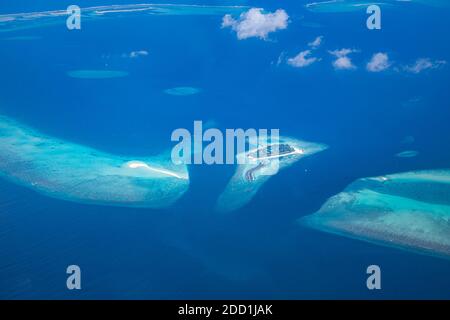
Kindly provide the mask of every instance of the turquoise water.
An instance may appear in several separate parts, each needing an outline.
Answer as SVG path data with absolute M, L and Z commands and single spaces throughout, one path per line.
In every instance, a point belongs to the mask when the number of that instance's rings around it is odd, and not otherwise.
M 329 199 L 316 214 L 301 219 L 301 223 L 320 229 L 336 233 L 342 233 L 351 237 L 412 250 L 450 259 L 450 227 L 449 186 L 449 171 L 436 170 L 438 171 L 412 172 L 359 180 L 350 186 L 343 192 Z
M 7 0 L 0 3 L 0 175 L 0 298 L 387 298 L 449 298 L 450 274 L 448 225 L 450 144 L 449 79 L 450 44 L 446 41 L 450 24 L 447 1 L 382 1 L 382 30 L 367 30 L 364 1 L 340 1 L 309 5 L 315 1 L 248 1 L 178 2 L 170 5 L 136 4 L 124 0 L 114 6 L 103 0 L 78 1 L 82 9 L 81 30 L 67 30 L 65 5 L 47 1 Z M 195 165 L 175 165 L 170 158 L 172 132 L 180 127 L 192 131 L 195 120 L 201 120 L 205 130 L 234 128 L 279 129 L 283 141 L 301 148 L 305 153 L 282 158 L 276 175 L 264 175 L 271 165 Z M 370 292 L 366 287 L 366 268 L 373 263 L 381 266 L 383 290 Z M 75 263 L 82 269 L 82 291 L 66 290 L 66 268 Z M 265 21 L 255 28 L 252 18 Z M 194 146 L 191 151 L 197 155 L 201 148 Z M 311 220 L 302 226 L 298 221 Z
M 67 75 L 74 78 L 87 79 L 105 79 L 110 78 L 125 77 L 129 74 L 128 73 L 123 71 L 107 70 L 77 70 L 73 71 L 69 71 Z
M 19 184 L 53 197 L 85 203 L 126 206 L 155 207 L 164 207 L 168 206 L 181 197 L 188 187 L 189 183 L 189 176 L 185 165 L 174 165 L 167 153 L 153 158 L 136 158 L 110 155 L 84 146 L 78 145 L 43 135 L 33 130 L 4 117 L 0 117 L 0 144 L 2 148 L 1 163 L 0 167 L 3 176 Z M 96 74 L 93 78 L 90 71 L 88 79 L 105 79 Z

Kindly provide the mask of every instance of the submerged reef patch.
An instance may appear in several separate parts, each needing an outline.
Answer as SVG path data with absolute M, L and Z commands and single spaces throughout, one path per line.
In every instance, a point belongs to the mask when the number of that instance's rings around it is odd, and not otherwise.
M 83 203 L 136 207 L 161 208 L 171 205 L 185 193 L 189 185 L 189 178 L 186 165 L 173 165 L 169 153 L 159 156 L 144 158 L 134 158 L 113 155 L 84 146 L 68 142 L 44 135 L 7 117 L 0 116 L 0 176 L 51 197 Z
M 324 13 L 354 12 L 361 11 L 365 12 L 368 6 L 373 4 L 384 7 L 389 6 L 393 4 L 381 1 L 377 1 L 372 3 L 367 1 L 355 0 L 333 0 L 327 1 L 323 1 L 316 1 L 309 3 L 305 5 L 308 10 L 313 12 Z
M 396 154 L 396 157 L 405 158 L 409 158 L 416 157 L 419 153 L 418 151 L 412 150 L 405 150 L 407 151 L 403 151 Z
M 270 177 L 274 175 L 280 170 L 290 166 L 302 158 L 327 149 L 327 146 L 323 144 L 308 142 L 286 137 L 281 137 L 277 147 L 278 151 L 275 155 L 266 151 L 267 156 L 259 157 L 255 156 L 257 153 L 253 150 L 238 154 L 237 157 L 246 157 L 254 160 L 250 162 L 240 161 L 237 162 L 242 164 L 238 165 L 235 173 L 227 185 L 224 191 L 219 197 L 216 206 L 217 212 L 228 212 L 236 210 L 242 207 L 251 201 L 263 184 L 268 181 Z M 273 168 L 276 163 L 277 169 Z M 268 145 L 268 149 L 272 146 Z
M 312 1 L 304 6 L 310 11 L 320 13 L 330 13 L 349 12 L 366 11 L 367 7 L 371 5 L 375 5 L 386 8 L 392 7 L 399 7 L 412 4 L 417 4 L 429 6 L 439 8 L 450 8 L 450 2 L 447 0 L 378 0 L 373 2 L 361 0 L 319 0 L 315 1 Z
M 124 71 L 112 70 L 74 70 L 72 71 L 66 72 L 68 76 L 73 78 L 82 79 L 103 79 L 116 78 L 120 78 L 128 76 L 128 73 Z
M 436 7 L 446 8 L 450 8 L 450 1 L 446 0 L 411 0 L 406 2 L 417 3 L 419 3 L 425 5 Z
M 83 23 L 93 21 L 117 18 L 132 17 L 148 17 L 158 15 L 169 15 L 173 16 L 182 15 L 221 15 L 233 13 L 238 14 L 244 11 L 248 7 L 240 6 L 219 6 L 197 5 L 158 4 L 129 4 L 127 5 L 114 5 L 91 7 L 81 8 L 81 16 Z M 68 16 L 66 9 L 60 10 L 36 12 L 9 14 L 0 15 L 0 32 L 6 32 L 29 29 L 37 28 L 56 25 L 60 25 L 65 27 Z
M 187 87 L 176 87 L 164 90 L 164 94 L 165 93 L 170 95 L 179 96 L 193 95 L 201 92 L 201 89 L 193 87 L 189 87 L 185 86 Z
M 407 172 L 377 177 L 359 179 L 351 184 L 342 192 L 328 199 L 318 212 L 300 219 L 301 224 L 323 231 L 380 244 L 441 257 L 450 258 L 450 170 L 432 170 L 428 171 Z

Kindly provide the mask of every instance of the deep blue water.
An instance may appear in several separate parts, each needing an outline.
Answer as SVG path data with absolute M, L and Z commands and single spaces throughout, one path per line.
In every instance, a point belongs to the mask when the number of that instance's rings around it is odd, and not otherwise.
M 0 179 L 0 298 L 450 298 L 450 261 L 380 246 L 323 233 L 298 226 L 296 220 L 317 210 L 330 197 L 358 178 L 402 171 L 448 167 L 450 162 L 450 117 L 449 66 L 415 75 L 392 71 L 376 74 L 365 71 L 364 66 L 374 52 L 387 52 L 397 64 L 408 64 L 421 57 L 450 61 L 450 44 L 447 40 L 450 23 L 450 10 L 412 5 L 407 9 L 394 8 L 383 10 L 383 30 L 367 31 L 364 13 L 314 14 L 306 11 L 298 0 L 284 4 L 265 1 L 247 3 L 272 11 L 280 7 L 288 12 L 291 22 L 287 29 L 270 34 L 270 42 L 254 38 L 239 41 L 232 31 L 220 28 L 222 16 L 143 16 L 100 21 L 86 22 L 81 31 L 69 31 L 62 25 L 4 33 L 0 33 L 0 112 L 53 136 L 113 153 L 143 156 L 157 154 L 173 146 L 170 137 L 172 130 L 182 127 L 192 129 L 194 120 L 213 121 L 218 128 L 280 128 L 281 134 L 330 145 L 326 151 L 304 159 L 270 179 L 246 207 L 226 215 L 219 215 L 213 211 L 216 200 L 234 172 L 234 166 L 190 166 L 190 189 L 173 207 L 161 210 L 93 206 L 52 199 Z M 302 70 L 276 63 L 281 52 L 293 57 L 318 35 L 324 36 L 324 45 L 318 51 L 323 60 Z M 66 71 L 80 69 L 100 69 L 106 67 L 129 72 L 129 77 L 97 81 L 74 79 L 67 76 Z M 0 14 L 66 8 L 49 1 L 1 1 Z M 345 47 L 360 49 L 352 56 L 358 70 L 338 72 L 331 65 L 332 58 L 326 51 Z M 370 264 L 379 264 L 383 270 L 382 291 L 367 291 L 365 269 Z M 82 269 L 82 291 L 66 290 L 66 266 L 77 263 Z M 165 88 L 188 86 L 201 88 L 201 93 L 190 96 L 171 96 L 164 93 Z M 149 50 L 149 56 L 138 59 L 123 59 L 121 55 L 135 50 Z M 415 158 L 397 158 L 394 154 L 411 148 L 420 152 Z M 38 39 L 15 41 L 2 39 L 14 36 L 34 36 Z M 416 138 L 412 146 L 401 142 L 407 135 Z M 304 27 L 302 21 L 320 23 L 321 27 Z M 90 0 L 89 5 L 110 3 Z

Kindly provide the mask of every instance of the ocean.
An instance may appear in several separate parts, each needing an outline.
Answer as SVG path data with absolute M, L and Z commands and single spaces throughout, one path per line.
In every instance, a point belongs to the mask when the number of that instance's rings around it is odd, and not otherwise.
M 191 13 L 189 7 L 174 6 L 157 14 L 121 13 L 105 18 L 81 20 L 81 30 L 67 30 L 64 17 L 53 24 L 28 26 L 38 20 L 26 21 L 18 29 L 6 23 L 0 25 L 0 114 L 50 136 L 112 154 L 140 157 L 154 156 L 172 149 L 171 133 L 179 127 L 191 131 L 196 120 L 223 131 L 228 128 L 278 128 L 281 135 L 328 145 L 328 149 L 298 161 L 269 179 L 246 205 L 232 212 L 217 213 L 216 202 L 236 170 L 236 165 L 189 165 L 189 189 L 174 203 L 164 208 L 141 208 L 90 204 L 54 198 L 5 178 L 0 179 L 0 299 L 177 299 L 244 298 L 303 299 L 450 299 L 450 260 L 326 233 L 299 225 L 298 219 L 316 212 L 329 199 L 356 179 L 409 171 L 449 168 L 450 160 L 450 103 L 449 78 L 450 44 L 447 40 L 450 23 L 450 8 L 443 2 L 429 6 L 420 2 L 394 3 L 382 8 L 382 30 L 369 30 L 366 26 L 367 13 L 363 10 L 315 12 L 304 6 L 310 1 L 217 1 L 200 3 L 186 0 L 175 4 L 241 6 L 217 9 L 206 7 Z M 282 8 L 290 17 L 286 28 L 271 32 L 264 38 L 256 36 L 240 39 L 233 28 L 221 27 L 223 16 L 229 12 L 235 18 L 254 6 L 271 12 Z M 21 12 L 65 10 L 70 3 L 49 1 L 1 1 L 0 16 Z M 389 55 L 390 67 L 382 72 L 369 72 L 365 66 L 377 51 Z M 382 269 L 382 290 L 368 290 L 366 267 L 375 264 Z M 81 270 L 81 290 L 66 289 L 66 267 L 77 264 Z M 331 51 L 350 47 L 352 68 L 338 69 Z M 306 67 L 294 67 L 286 61 L 305 49 L 318 59 Z M 70 76 L 71 71 L 96 70 L 123 72 L 121 76 L 106 74 L 99 78 Z M 79 1 L 80 8 L 113 4 L 108 1 Z M 181 87 L 196 88 L 189 94 L 167 94 L 168 89 Z M 412 69 L 420 57 L 431 63 L 422 69 Z M 323 41 L 317 49 L 307 45 L 319 36 Z M 415 151 L 412 157 L 395 156 L 407 150 Z M 131 4 L 135 2 L 119 1 L 114 4 Z

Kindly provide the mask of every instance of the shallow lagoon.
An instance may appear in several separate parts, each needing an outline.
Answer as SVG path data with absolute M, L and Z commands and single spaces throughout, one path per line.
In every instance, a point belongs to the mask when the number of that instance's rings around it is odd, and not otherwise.
M 137 158 L 112 155 L 84 146 L 75 144 L 44 135 L 34 130 L 0 115 L 0 146 L 2 150 L 0 157 L 0 174 L 10 180 L 14 182 L 55 198 L 85 203 L 124 206 L 157 208 L 169 206 L 177 200 L 187 190 L 189 183 L 189 178 L 186 166 L 182 165 L 174 165 L 167 154 L 150 158 Z
M 333 0 L 329 1 L 317 1 L 306 4 L 305 7 L 310 11 L 320 13 L 331 13 L 352 12 L 356 12 L 360 11 L 365 12 L 367 8 L 367 6 L 371 4 L 375 4 L 381 7 L 390 7 L 393 5 L 385 1 L 377 1 L 373 2 L 352 0 Z
M 239 13 L 245 10 L 246 6 L 218 6 L 196 5 L 158 4 L 126 4 L 124 5 L 113 5 L 92 7 L 82 8 L 82 15 L 83 21 L 91 21 L 134 16 L 169 15 L 221 15 L 232 12 Z M 49 11 L 28 13 L 6 14 L 0 15 L 0 32 L 6 32 L 30 29 L 61 24 L 64 25 L 68 16 L 66 10 Z
M 258 161 L 248 163 L 240 162 L 241 164 L 237 166 L 235 173 L 228 183 L 224 190 L 217 200 L 216 209 L 219 212 L 224 213 L 237 210 L 249 203 L 259 190 L 271 177 L 276 175 L 280 170 L 290 167 L 296 162 L 305 157 L 311 156 L 328 148 L 325 144 L 316 143 L 299 140 L 288 137 L 280 137 L 279 144 L 288 144 L 297 150 L 301 150 L 301 153 L 297 153 L 274 161 L 278 161 L 275 168 L 272 161 L 263 165 L 261 169 L 258 168 L 262 163 Z M 248 176 L 249 171 L 257 169 L 250 180 Z M 242 157 L 246 157 L 249 153 L 245 152 L 237 155 L 237 158 Z
M 367 7 L 372 4 L 377 5 L 381 8 L 400 8 L 415 4 L 428 6 L 442 8 L 450 8 L 450 3 L 446 0 L 408 0 L 404 1 L 398 0 L 384 0 L 369 2 L 371 1 L 351 0 L 321 0 L 317 1 L 311 1 L 304 6 L 310 11 L 317 13 L 333 13 L 358 12 L 365 12 Z
M 442 257 L 450 258 L 450 182 L 449 177 L 450 171 L 438 170 L 430 171 L 409 172 L 378 177 L 360 179 L 351 184 L 342 192 L 332 197 L 314 214 L 301 219 L 300 222 L 305 225 L 320 230 L 367 241 Z

